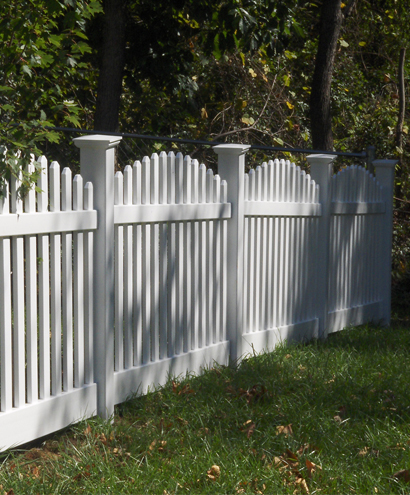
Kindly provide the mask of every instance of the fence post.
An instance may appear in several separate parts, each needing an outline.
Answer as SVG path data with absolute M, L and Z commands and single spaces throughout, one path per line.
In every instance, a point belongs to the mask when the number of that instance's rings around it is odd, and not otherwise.
M 97 384 L 97 413 L 104 419 L 109 419 L 114 413 L 114 395 L 113 391 L 114 377 L 114 168 L 115 148 L 122 139 L 115 136 L 93 135 L 75 138 L 74 143 L 80 150 L 80 158 L 81 174 L 85 182 L 92 181 L 94 188 L 94 207 L 98 213 L 98 227 L 94 234 L 94 350 L 93 355 L 95 380 Z
M 366 149 L 366 155 L 367 153 L 366 162 L 367 169 L 373 176 L 375 172 L 373 163 L 375 159 L 376 154 L 376 150 L 375 146 L 371 145 L 368 145 Z
M 381 285 L 383 297 L 382 302 L 381 321 L 386 325 L 390 325 L 391 309 L 391 269 L 392 247 L 393 213 L 393 198 L 394 182 L 395 166 L 399 160 L 393 160 L 381 159 L 373 161 L 376 177 L 383 189 L 383 194 L 386 206 L 385 220 L 382 227 L 380 242 L 382 243 L 382 258 L 379 267 L 381 274 Z
M 318 155 L 309 155 L 307 159 L 310 165 L 310 174 L 312 178 L 319 186 L 319 197 L 322 210 L 322 214 L 319 220 L 317 257 L 317 282 L 316 299 L 318 303 L 317 310 L 317 315 L 319 319 L 319 338 L 326 338 L 328 334 L 328 291 L 329 269 L 330 220 L 332 195 L 331 184 L 333 162 L 337 156 L 320 154 Z
M 231 218 L 228 222 L 227 243 L 227 313 L 226 317 L 227 327 L 226 332 L 227 338 L 230 342 L 230 358 L 233 363 L 242 357 L 243 315 L 243 280 L 244 260 L 243 256 L 244 234 L 244 193 L 245 171 L 245 154 L 250 146 L 238 144 L 223 144 L 212 147 L 218 155 L 218 172 L 222 179 L 227 181 L 228 200 L 231 204 Z

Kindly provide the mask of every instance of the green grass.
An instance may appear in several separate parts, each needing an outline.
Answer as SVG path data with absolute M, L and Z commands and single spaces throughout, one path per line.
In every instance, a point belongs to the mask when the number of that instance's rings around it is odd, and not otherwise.
M 410 486 L 405 477 L 399 480 L 392 475 L 398 471 L 410 469 L 410 403 L 409 382 L 410 360 L 410 331 L 406 321 L 386 329 L 369 325 L 331 335 L 326 342 L 312 342 L 305 345 L 280 346 L 273 353 L 248 357 L 237 369 L 216 366 L 198 377 L 183 377 L 143 397 L 136 398 L 118 407 L 112 425 L 95 418 L 78 424 L 28 450 L 13 450 L 2 456 L 0 474 L 0 493 L 53 493 L 212 494 L 281 494 L 306 493 L 339 494 L 410 493 Z

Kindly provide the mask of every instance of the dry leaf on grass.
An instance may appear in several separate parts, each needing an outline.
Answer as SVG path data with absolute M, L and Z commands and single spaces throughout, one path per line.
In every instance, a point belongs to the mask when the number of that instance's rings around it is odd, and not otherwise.
M 404 469 L 393 474 L 393 477 L 397 479 L 405 482 L 408 483 L 410 482 L 410 470 Z
M 255 423 L 252 422 L 252 420 L 248 420 L 243 424 L 243 428 L 241 428 L 241 431 L 246 433 L 248 439 L 252 435 L 256 427 Z
M 191 388 L 189 383 L 186 384 L 180 388 L 180 384 L 176 383 L 178 382 L 173 381 L 172 384 L 172 392 L 178 395 L 186 395 L 195 394 L 195 391 L 192 389 Z
M 207 472 L 207 476 L 211 481 L 215 481 L 220 475 L 221 471 L 220 472 L 220 467 L 217 465 L 213 465 Z
M 277 426 L 276 429 L 276 435 L 283 434 L 285 435 L 285 437 L 293 435 L 292 424 L 288 424 L 290 425 L 282 426 Z
M 294 483 L 298 487 L 300 486 L 305 493 L 309 494 L 310 492 L 307 484 L 305 479 L 300 477 L 301 478 L 297 478 Z M 295 489 L 294 493 L 298 493 L 297 489 L 296 491 Z
M 312 477 L 316 471 L 317 470 L 322 470 L 321 466 L 317 465 L 307 459 L 306 460 L 306 466 L 310 477 Z
M 86 425 L 88 426 L 85 428 L 83 432 L 85 436 L 87 436 L 91 434 L 92 430 L 90 425 Z

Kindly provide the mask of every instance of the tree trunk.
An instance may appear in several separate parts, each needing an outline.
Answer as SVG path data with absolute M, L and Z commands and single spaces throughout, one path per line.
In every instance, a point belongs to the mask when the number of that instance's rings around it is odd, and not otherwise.
M 94 129 L 98 131 L 106 131 L 117 132 L 119 128 L 119 110 L 125 59 L 125 47 L 126 39 L 125 35 L 126 19 L 126 0 L 104 0 L 103 4 L 104 10 L 104 27 L 101 59 L 97 90 L 97 99 L 95 116 L 94 121 Z
M 333 150 L 333 138 L 331 122 L 331 85 L 334 62 L 337 49 L 337 44 L 342 23 L 342 16 L 340 0 L 323 0 L 320 22 L 320 29 L 318 50 L 316 55 L 315 68 L 312 83 L 312 88 L 310 102 L 310 112 L 312 143 L 314 149 Z
M 402 199 L 402 193 L 401 178 L 403 174 L 403 169 L 402 171 L 403 163 L 403 127 L 405 115 L 405 84 L 404 71 L 406 48 L 401 48 L 400 52 L 398 72 L 398 82 L 399 104 L 399 111 L 396 132 L 396 144 L 399 160 L 396 176 L 396 187 L 395 194 L 397 198 Z

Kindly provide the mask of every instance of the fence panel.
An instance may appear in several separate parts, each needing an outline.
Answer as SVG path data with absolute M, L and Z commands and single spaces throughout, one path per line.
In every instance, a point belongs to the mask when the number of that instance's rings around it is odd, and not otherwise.
M 172 152 L 145 158 L 115 176 L 115 204 L 114 208 L 115 238 L 115 278 L 116 282 L 115 315 L 115 403 L 121 402 L 132 393 L 145 392 L 147 388 L 164 382 L 169 375 L 195 371 L 215 361 L 228 363 L 229 351 L 224 329 L 226 295 L 223 290 L 226 259 L 226 241 L 225 224 L 230 215 L 230 205 L 226 199 L 226 183 L 195 160 Z M 123 283 L 128 278 L 134 277 L 134 284 Z
M 307 174 L 294 164 L 284 160 L 275 160 L 263 164 L 245 176 L 244 277 L 244 352 L 257 351 L 274 347 L 277 341 L 303 337 L 307 339 L 317 335 L 317 324 L 315 300 L 312 296 L 315 287 L 316 267 L 315 256 L 318 239 L 317 228 L 321 210 L 318 187 Z
M 386 206 L 381 187 L 376 178 L 363 168 L 356 166 L 351 166 L 341 170 L 338 174 L 332 177 L 332 195 L 330 233 L 329 280 L 329 313 L 328 326 L 330 332 L 344 328 L 348 324 L 356 325 L 369 320 L 379 321 L 382 316 L 380 307 L 383 297 L 379 266 L 382 258 L 382 245 L 380 241 L 383 223 L 386 213 Z
M 84 278 L 90 280 L 92 267 L 90 255 L 92 230 L 96 228 L 97 218 L 92 206 L 92 186 L 87 183 L 84 199 L 82 179 L 76 175 L 73 185 L 69 169 L 63 171 L 61 184 L 58 164 L 54 162 L 50 169 L 50 185 L 48 185 L 48 168 L 46 159 L 42 156 L 39 160 L 42 171 L 38 183 L 39 193 L 31 190 L 22 202 L 18 195 L 19 181 L 13 179 L 10 184 L 6 183 L 0 205 L 0 368 L 1 381 L 0 412 L 1 450 L 29 441 L 64 427 L 81 418 L 95 414 L 97 393 L 92 374 L 92 326 L 85 325 L 85 314 L 91 314 L 90 299 L 84 297 Z M 84 249 L 83 236 L 88 236 L 87 249 Z M 33 169 L 35 163 L 30 163 L 29 170 Z M 84 266 L 84 258 L 89 261 Z M 62 198 L 60 210 L 60 193 Z

